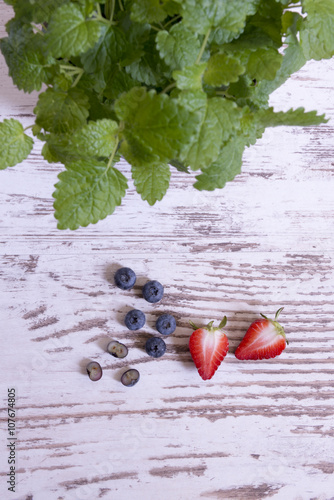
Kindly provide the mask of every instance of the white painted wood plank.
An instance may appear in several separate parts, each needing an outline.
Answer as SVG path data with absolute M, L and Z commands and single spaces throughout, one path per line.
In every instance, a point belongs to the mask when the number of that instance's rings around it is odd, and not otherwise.
M 225 258 L 210 259 L 206 255 L 146 256 L 125 255 L 122 262 L 100 252 L 90 256 L 41 256 L 35 260 L 18 256 L 6 257 L 2 266 L 7 290 L 3 306 L 8 312 L 6 327 L 12 338 L 20 339 L 20 349 L 15 342 L 8 346 L 4 359 L 4 373 L 11 373 L 16 358 L 14 382 L 18 389 L 21 491 L 34 494 L 33 499 L 52 498 L 52 490 L 67 498 L 97 498 L 104 490 L 107 498 L 153 498 L 155 489 L 161 488 L 161 498 L 264 498 L 272 493 L 274 498 L 296 498 L 302 490 L 305 498 L 330 498 L 333 436 L 333 302 L 330 296 L 333 285 L 333 263 L 329 257 L 254 252 L 250 264 L 248 253 L 231 253 Z M 280 304 L 285 306 L 282 318 L 290 344 L 285 353 L 275 360 L 260 362 L 238 362 L 232 353 L 248 326 L 262 311 L 270 316 Z M 219 320 L 226 313 L 231 351 L 212 381 L 204 382 L 198 376 L 187 348 L 190 331 L 188 320 L 200 321 Z M 154 323 L 158 314 L 168 311 L 174 313 L 178 321 L 177 331 L 167 340 L 167 354 L 159 360 L 150 359 L 142 349 L 146 338 L 155 332 Z M 113 272 L 120 265 L 130 265 L 138 272 L 138 284 L 133 291 L 121 292 L 112 283 Z M 161 280 L 165 285 L 165 296 L 161 303 L 151 306 L 141 298 L 141 286 L 150 278 Z M 123 323 L 125 312 L 136 307 L 147 313 L 147 325 L 141 333 L 128 332 Z M 130 349 L 129 359 L 116 361 L 103 351 L 111 338 L 121 339 Z M 119 382 L 120 374 L 129 366 L 140 369 L 141 380 L 133 389 L 125 388 Z M 88 360 L 98 360 L 104 368 L 104 377 L 96 384 L 90 382 L 83 371 Z
M 334 60 L 309 63 L 271 97 L 277 111 L 300 106 L 318 110 L 332 120 L 318 128 L 283 128 L 266 131 L 265 136 L 246 152 L 242 174 L 221 191 L 198 193 L 192 188 L 193 177 L 173 171 L 171 189 L 162 202 L 153 207 L 141 202 L 131 183 L 126 199 L 112 216 L 94 226 L 74 232 L 57 230 L 52 211 L 52 190 L 61 167 L 47 164 L 40 155 L 41 144 L 36 144 L 32 156 L 19 166 L 1 172 L 0 215 L 1 339 L 3 376 L 0 387 L 3 402 L 11 384 L 17 388 L 18 462 L 18 484 L 16 496 L 9 496 L 5 485 L 7 453 L 5 446 L 7 415 L 1 412 L 1 498 L 19 500 L 129 500 L 258 499 L 333 500 L 333 374 L 334 321 L 333 228 L 333 100 Z M 227 314 L 230 351 L 212 381 L 201 381 L 188 353 L 189 319 L 199 322 L 218 321 Z M 239 362 L 233 354 L 247 327 L 261 312 L 272 316 L 280 306 L 284 306 L 281 320 L 291 344 L 278 359 L 260 362 Z M 28 95 L 16 90 L 8 76 L 4 61 L 0 55 L 0 118 L 17 117 L 26 125 L 32 123 L 37 94 Z M 154 324 L 160 312 L 172 312 L 179 322 L 176 332 L 166 340 L 168 353 L 159 360 L 150 359 L 142 348 L 147 337 L 155 333 Z M 121 265 L 130 265 L 138 274 L 137 286 L 130 292 L 119 291 L 112 283 L 113 272 Z M 141 298 L 141 288 L 147 279 L 159 279 L 166 287 L 163 302 L 150 306 Z M 141 333 L 130 333 L 123 324 L 124 313 L 137 306 L 147 314 L 147 324 Z M 104 352 L 109 338 L 119 338 L 131 348 L 127 360 L 115 360 Z M 127 366 L 139 368 L 142 378 L 134 388 L 124 388 L 118 379 Z M 84 372 L 88 360 L 98 360 L 104 367 L 104 377 L 93 384 Z M 0 37 L 4 35 L 4 25 L 12 10 L 1 1 Z M 122 171 L 129 176 L 129 165 L 122 163 Z

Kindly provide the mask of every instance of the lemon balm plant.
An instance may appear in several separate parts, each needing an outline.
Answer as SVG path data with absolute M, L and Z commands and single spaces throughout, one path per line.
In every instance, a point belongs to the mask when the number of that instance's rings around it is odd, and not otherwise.
M 74 229 L 94 223 L 112 213 L 126 193 L 127 180 L 116 166 L 121 156 L 130 164 L 135 187 L 142 198 L 152 205 L 163 197 L 169 187 L 170 167 L 181 171 L 198 170 L 194 187 L 200 190 L 220 189 L 240 172 L 244 148 L 255 143 L 267 127 L 285 125 L 300 126 L 317 125 L 326 121 L 324 117 L 300 108 L 276 113 L 268 104 L 270 94 L 311 59 L 331 58 L 334 54 L 334 0 L 265 0 L 108 0 L 97 2 L 93 0 L 4 0 L 13 7 L 15 15 L 6 26 L 8 36 L 2 39 L 0 46 L 15 85 L 26 92 L 41 91 L 34 111 L 36 118 L 29 136 L 18 120 L 10 119 L 0 122 L 0 169 L 16 165 L 28 156 L 33 146 L 31 135 L 44 142 L 42 154 L 46 161 L 65 165 L 53 192 L 55 213 L 59 229 Z

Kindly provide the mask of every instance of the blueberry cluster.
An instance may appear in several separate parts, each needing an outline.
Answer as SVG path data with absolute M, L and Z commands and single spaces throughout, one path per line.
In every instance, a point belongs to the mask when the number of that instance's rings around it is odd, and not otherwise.
M 127 267 L 122 267 L 115 273 L 114 280 L 117 287 L 123 290 L 130 290 L 135 285 L 136 279 L 136 275 L 134 271 Z M 162 299 L 164 292 L 164 288 L 162 284 L 155 280 L 147 282 L 143 287 L 142 292 L 143 298 L 150 303 L 157 303 Z M 145 314 L 136 308 L 127 313 L 124 320 L 125 324 L 129 330 L 134 331 L 141 329 L 145 325 L 146 319 Z M 163 356 L 166 351 L 166 345 L 163 339 L 159 337 L 153 336 L 146 341 L 145 348 L 147 354 L 155 358 Z M 161 314 L 156 321 L 156 328 L 159 333 L 166 336 L 172 334 L 176 328 L 176 320 L 171 314 Z M 125 358 L 128 353 L 127 347 L 118 341 L 114 340 L 107 345 L 107 352 L 117 358 Z M 135 385 L 141 377 L 137 369 L 130 369 L 123 373 L 121 380 L 122 384 L 129 387 Z M 102 376 L 102 368 L 98 362 L 90 362 L 86 367 L 89 378 L 93 381 L 98 381 Z
M 150 303 L 157 303 L 162 299 L 164 292 L 164 288 L 162 284 L 155 280 L 147 282 L 143 287 L 142 292 L 143 298 Z M 125 267 L 120 269 L 116 272 L 114 277 L 116 286 L 123 290 L 128 290 L 132 288 L 136 281 L 136 275 L 132 269 Z M 128 312 L 125 317 L 125 324 L 129 330 L 139 330 L 144 326 L 146 321 L 145 314 L 141 311 L 137 309 L 133 309 Z M 164 335 L 169 335 L 175 331 L 176 327 L 176 320 L 171 314 L 163 314 L 156 320 L 156 328 L 158 332 Z M 163 339 L 154 336 L 148 339 L 145 345 L 146 352 L 151 356 L 157 358 L 162 356 L 166 351 L 166 345 Z

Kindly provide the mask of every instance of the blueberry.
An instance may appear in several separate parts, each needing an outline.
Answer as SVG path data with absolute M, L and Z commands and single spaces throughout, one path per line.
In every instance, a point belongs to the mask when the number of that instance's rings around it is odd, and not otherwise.
M 175 331 L 176 327 L 176 321 L 174 317 L 172 315 L 168 314 L 163 314 L 157 319 L 156 323 L 156 327 L 159 333 L 163 334 L 164 335 L 169 335 L 173 333 Z
M 123 290 L 127 290 L 132 288 L 134 285 L 136 281 L 136 275 L 133 270 L 127 267 L 125 267 L 117 270 L 116 274 L 115 272 L 114 280 L 117 287 Z
M 145 347 L 146 353 L 155 358 L 158 358 L 162 356 L 166 351 L 166 345 L 163 339 L 162 339 L 158 337 L 150 337 L 146 342 Z
M 143 327 L 145 323 L 145 316 L 143 312 L 135 309 L 128 312 L 125 317 L 125 324 L 129 330 L 137 330 Z
M 110 341 L 107 347 L 107 352 L 108 352 L 113 356 L 117 358 L 124 358 L 128 355 L 128 350 L 126 346 L 121 343 L 117 341 Z
M 121 382 L 124 386 L 131 387 L 133 386 L 139 381 L 140 375 L 137 369 L 129 369 L 123 373 L 121 378 Z
M 101 379 L 102 375 L 102 369 L 99 363 L 97 362 L 91 362 L 87 365 L 86 369 L 89 377 L 92 381 L 97 381 Z
M 145 284 L 142 291 L 144 299 L 150 303 L 154 303 L 158 302 L 162 299 L 164 291 L 164 289 L 160 282 L 153 280 L 154 281 L 150 281 Z

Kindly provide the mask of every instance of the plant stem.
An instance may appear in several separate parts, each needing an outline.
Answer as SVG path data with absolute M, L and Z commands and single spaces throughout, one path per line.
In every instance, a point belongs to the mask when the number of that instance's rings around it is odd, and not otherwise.
M 161 94 L 165 94 L 166 93 L 170 90 L 176 87 L 176 83 L 174 82 L 170 83 L 161 93 Z
M 74 81 L 72 85 L 72 87 L 75 87 L 84 73 L 84 70 L 85 69 L 74 66 L 66 65 L 60 65 L 60 69 L 66 72 L 68 76 L 73 77 L 76 75 L 76 79 Z
M 227 97 L 225 98 L 235 99 L 235 97 L 231 95 L 226 91 L 217 91 L 216 90 L 215 95 L 220 96 Z
M 107 173 L 112 164 L 113 161 L 118 148 L 119 142 L 118 136 L 116 139 L 115 145 L 111 154 L 109 158 L 108 165 L 107 163 L 107 168 L 105 173 Z
M 97 14 L 100 19 L 102 16 L 101 7 L 100 9 L 100 5 L 101 4 L 97 3 Z
M 97 9 L 96 17 L 93 17 L 93 19 L 107 24 L 110 25 L 110 21 L 104 17 L 103 18 L 102 14 L 99 2 L 98 4 L 97 2 L 97 6 L 96 11 Z
M 124 11 L 124 8 L 121 0 L 118 0 L 119 6 L 121 11 Z
M 102 22 L 109 25 L 112 23 L 102 16 L 100 17 L 98 16 L 94 18 L 94 20 Z
M 211 32 L 211 27 L 206 34 L 204 39 L 199 53 L 196 62 L 196 64 L 199 64 L 203 55 L 208 39 Z
M 60 65 L 59 67 L 62 69 L 77 73 L 82 71 L 82 68 L 76 67 L 77 66 L 65 65 Z
M 35 122 L 34 124 L 28 126 L 24 128 L 23 132 L 24 132 L 29 129 L 34 127 L 35 126 Z
M 82 71 L 79 73 L 77 75 L 72 85 L 72 88 L 76 86 L 83 75 L 84 71 L 82 68 Z
M 104 13 L 106 17 L 109 17 L 110 13 L 110 0 L 106 0 L 104 8 Z
M 110 18 L 110 22 L 112 22 L 114 14 L 115 6 L 115 0 L 112 0 L 111 7 L 111 12 L 109 20 Z
M 109 18 L 109 22 L 112 22 L 114 14 L 115 4 L 115 0 L 107 0 L 105 6 L 105 15 L 108 20 Z
M 176 15 L 178 16 L 174 17 L 167 22 L 164 26 L 164 28 L 165 30 L 167 26 L 175 21 L 179 20 L 179 18 L 180 20 L 182 16 L 180 15 Z

